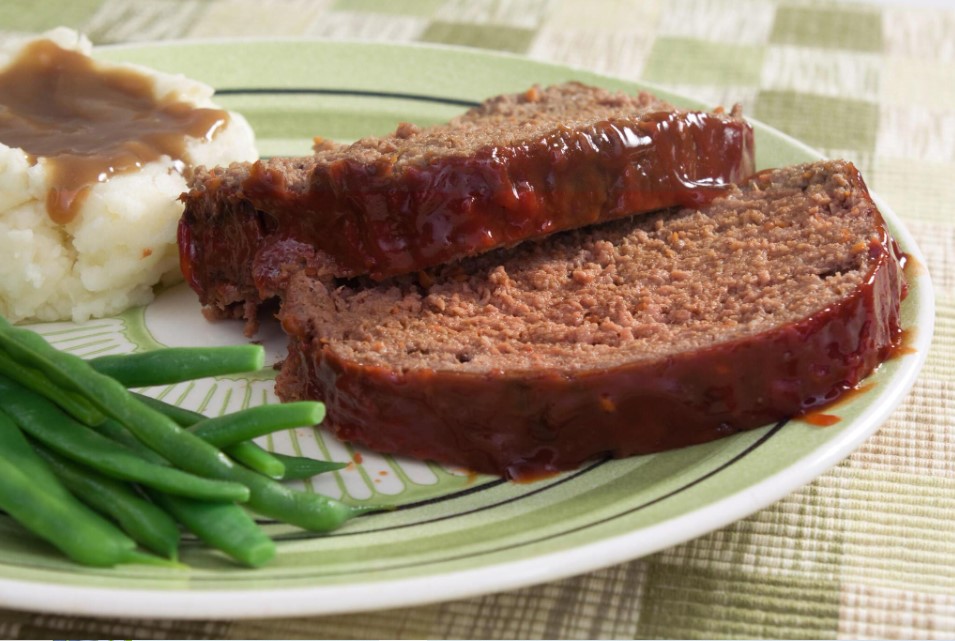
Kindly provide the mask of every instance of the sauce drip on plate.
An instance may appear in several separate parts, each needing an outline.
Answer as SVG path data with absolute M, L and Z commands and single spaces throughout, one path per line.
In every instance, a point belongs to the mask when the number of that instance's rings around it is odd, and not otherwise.
M 181 162 L 189 138 L 210 139 L 228 120 L 227 112 L 217 109 L 199 108 L 171 97 L 155 98 L 152 78 L 131 69 L 102 69 L 83 53 L 62 48 L 50 40 L 38 40 L 27 45 L 7 68 L 0 70 L 0 143 L 22 149 L 35 164 L 41 157 L 50 174 L 51 187 L 47 195 L 47 210 L 53 221 L 64 225 L 74 218 L 92 184 L 108 180 L 112 175 L 137 170 L 145 164 L 165 156 Z

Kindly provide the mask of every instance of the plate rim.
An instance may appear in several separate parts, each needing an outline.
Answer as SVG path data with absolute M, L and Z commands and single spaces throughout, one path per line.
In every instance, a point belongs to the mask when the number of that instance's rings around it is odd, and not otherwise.
M 567 549 L 474 567 L 410 577 L 336 585 L 258 588 L 230 590 L 124 588 L 58 584 L 28 579 L 0 579 L 0 605 L 27 610 L 97 616 L 131 616 L 184 619 L 215 618 L 245 619 L 298 615 L 344 614 L 362 611 L 429 604 L 517 589 L 591 572 L 649 555 L 698 537 L 749 516 L 802 487 L 844 459 L 884 423 L 910 391 L 926 359 L 934 330 L 935 295 L 925 258 L 903 220 L 877 194 L 871 194 L 898 243 L 919 265 L 919 305 L 914 311 L 918 329 L 912 341 L 915 353 L 905 355 L 891 382 L 837 437 L 751 486 L 680 515 L 621 534 L 611 535 Z M 234 46 L 246 43 L 288 44 L 297 42 L 370 47 L 385 49 L 453 50 L 478 58 L 522 61 L 627 83 L 698 101 L 655 83 L 626 79 L 567 64 L 547 62 L 512 53 L 430 43 L 405 43 L 302 37 L 215 38 L 99 45 L 93 51 L 116 51 L 203 45 Z M 822 159 L 822 155 L 812 147 L 760 121 L 747 117 L 748 121 L 807 154 Z

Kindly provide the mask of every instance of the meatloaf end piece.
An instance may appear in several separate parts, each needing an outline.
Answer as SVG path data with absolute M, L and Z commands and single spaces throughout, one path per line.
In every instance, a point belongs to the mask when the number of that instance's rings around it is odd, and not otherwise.
M 251 317 L 259 303 L 281 292 L 291 273 L 303 268 L 318 278 L 369 276 L 375 280 L 415 271 L 564 230 L 636 213 L 677 205 L 697 205 L 726 190 L 726 184 L 748 176 L 753 167 L 753 133 L 738 111 L 684 112 L 645 93 L 631 97 L 574 82 L 493 98 L 444 125 L 422 128 L 405 123 L 387 137 L 362 139 L 347 147 L 325 143 L 311 158 L 280 158 L 199 172 L 186 195 L 179 236 L 183 274 L 213 315 Z
M 572 468 L 597 455 L 620 457 L 700 443 L 797 414 L 832 400 L 855 385 L 887 357 L 900 335 L 900 302 L 904 287 L 897 249 L 855 166 L 839 160 L 762 172 L 704 208 L 674 209 L 560 234 L 547 239 L 381 283 L 327 283 L 301 272 L 292 277 L 279 317 L 290 338 L 289 354 L 276 384 L 282 399 L 318 399 L 326 402 L 328 424 L 340 438 L 375 449 L 512 477 Z

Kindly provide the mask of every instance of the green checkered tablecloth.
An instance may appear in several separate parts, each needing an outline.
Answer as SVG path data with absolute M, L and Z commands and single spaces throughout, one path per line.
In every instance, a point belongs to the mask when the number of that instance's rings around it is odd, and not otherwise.
M 714 104 L 741 102 L 746 112 L 831 155 L 851 159 L 906 223 L 925 254 L 937 293 L 936 335 L 928 361 L 911 395 L 879 432 L 839 466 L 774 505 L 722 530 L 651 556 L 586 575 L 512 592 L 428 606 L 363 614 L 275 620 L 187 621 L 109 620 L 0 610 L 0 635 L 6 638 L 85 637 L 180 638 L 834 638 L 955 638 L 955 216 L 955 6 L 924 2 L 887 4 L 749 0 L 57 0 L 1 0 L 0 34 L 33 33 L 64 24 L 87 33 L 96 44 L 242 36 L 300 36 L 404 42 L 437 42 L 508 51 L 631 79 L 651 81 Z

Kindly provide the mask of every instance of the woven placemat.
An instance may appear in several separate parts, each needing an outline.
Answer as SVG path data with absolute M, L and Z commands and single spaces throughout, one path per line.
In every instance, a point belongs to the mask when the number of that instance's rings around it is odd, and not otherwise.
M 955 216 L 955 9 L 906 5 L 715 0 L 638 1 L 612 0 L 346 0 L 315 2 L 304 0 L 55 0 L 6 0 L 0 4 L 0 34 L 32 33 L 63 24 L 85 32 L 98 44 L 184 38 L 255 36 L 297 36 L 448 43 L 507 51 L 590 69 L 629 79 L 651 81 L 712 103 L 742 103 L 746 112 L 831 155 L 851 159 L 910 228 L 925 255 L 938 298 L 935 339 L 924 370 L 910 396 L 875 436 L 835 469 L 767 509 L 712 534 L 643 559 L 563 581 L 507 593 L 417 608 L 317 618 L 229 622 L 125 621 L 0 611 L 0 634 L 6 638 L 85 637 L 170 638 L 955 638 Z

